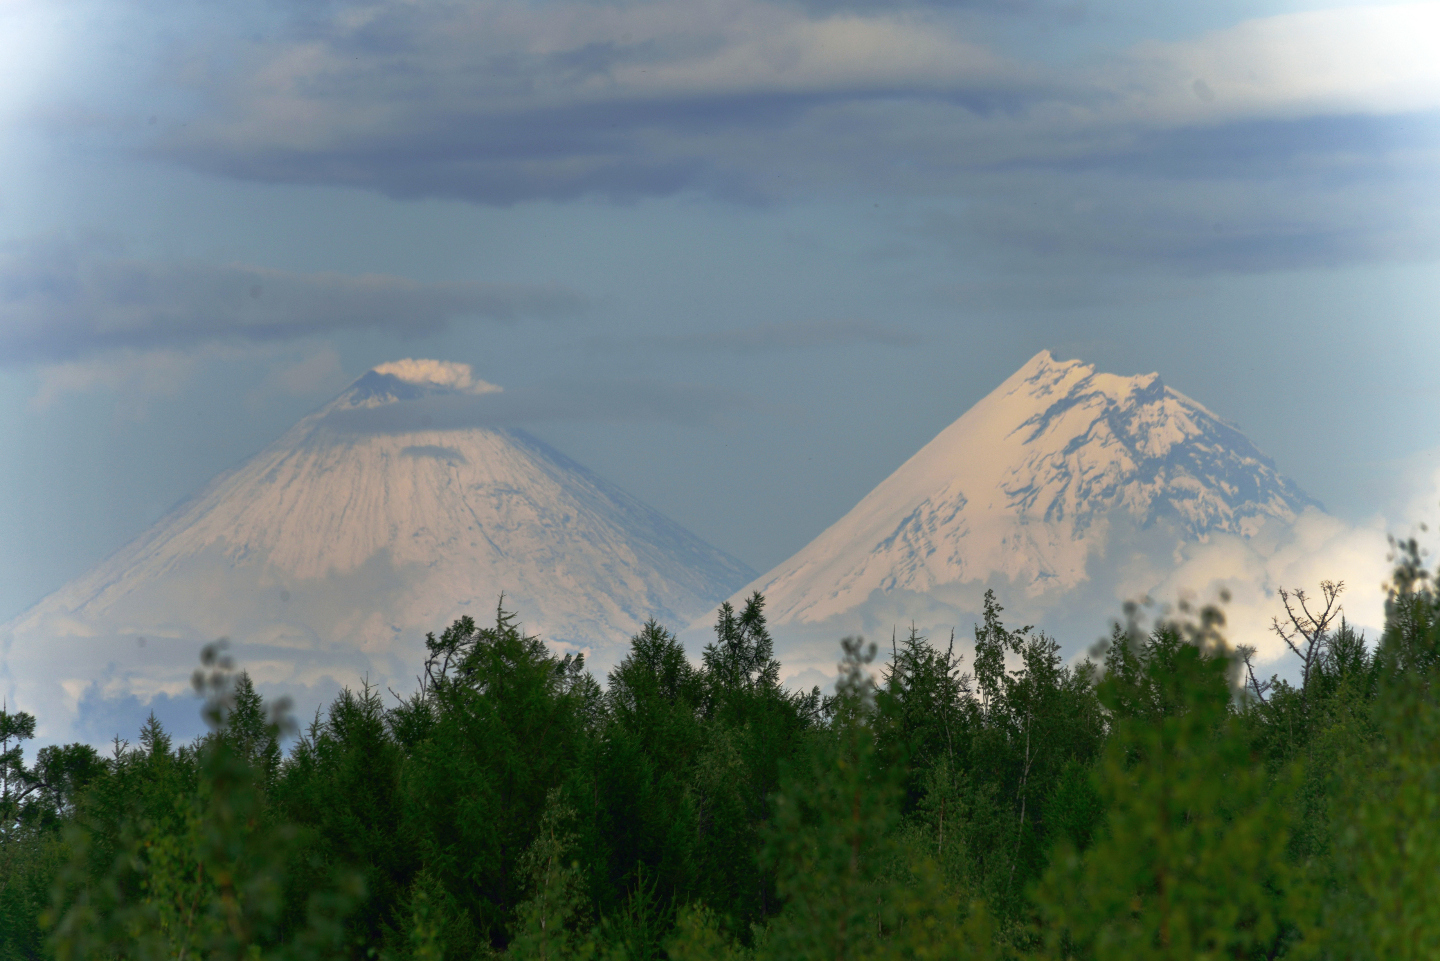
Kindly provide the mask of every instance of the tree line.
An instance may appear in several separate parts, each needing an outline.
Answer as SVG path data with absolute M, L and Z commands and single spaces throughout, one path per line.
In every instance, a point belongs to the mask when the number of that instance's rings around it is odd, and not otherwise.
M 1440 597 L 1412 542 L 1401 553 L 1382 636 L 1371 644 L 1339 616 L 1340 584 L 1288 595 L 1280 633 L 1297 657 L 1298 680 L 1257 677 L 1251 651 L 1229 649 L 1215 608 L 1141 631 L 1132 615 L 1089 660 L 1070 665 L 1045 633 L 1005 625 L 997 598 L 987 591 L 970 661 L 912 629 L 878 662 L 875 646 L 847 638 L 834 695 L 786 689 L 758 593 L 738 610 L 724 604 L 698 665 L 664 626 L 647 623 L 602 688 L 578 656 L 555 656 L 501 607 L 492 626 L 462 618 L 427 641 L 419 688 L 401 701 L 364 684 L 344 692 L 300 730 L 213 646 L 196 675 L 211 733 L 177 745 L 152 715 L 133 745 L 118 739 L 107 756 L 85 745 L 47 747 L 25 759 L 35 720 L 25 712 L 0 712 L 0 959 L 481 959 L 947 959 L 1440 958 L 1440 901 L 1429 890 L 1440 873 Z

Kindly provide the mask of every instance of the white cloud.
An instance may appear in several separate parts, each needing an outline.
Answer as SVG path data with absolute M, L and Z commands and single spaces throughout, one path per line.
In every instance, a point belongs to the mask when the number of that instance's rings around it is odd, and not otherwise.
M 501 392 L 501 387 L 473 377 L 472 366 L 463 363 L 426 359 L 407 359 L 381 363 L 372 369 L 377 373 L 391 375 L 409 383 L 447 387 L 467 393 L 480 394 Z
M 1436 38 L 1440 36 L 1440 2 L 1320 10 L 1256 19 L 1185 42 L 1145 42 L 1105 69 L 1097 81 L 1114 95 L 1117 110 L 1128 117 L 1169 122 L 1215 122 L 1249 117 L 1283 118 L 1352 113 L 1387 114 L 1440 109 L 1440 63 Z
M 1341 598 L 1347 620 L 1366 631 L 1371 642 L 1377 640 L 1384 621 L 1384 588 L 1390 572 L 1386 521 L 1378 516 L 1367 524 L 1354 525 L 1311 508 L 1290 525 L 1272 522 L 1249 540 L 1224 535 L 1183 549 L 1176 565 L 1158 584 L 1142 579 L 1130 579 L 1121 596 L 1134 597 L 1146 594 L 1162 606 L 1185 600 L 1197 606 L 1217 602 L 1223 589 L 1232 596 L 1223 606 L 1227 621 L 1226 634 L 1231 643 L 1255 646 L 1261 662 L 1281 671 L 1289 654 L 1271 629 L 1272 618 L 1285 616 L 1278 589 L 1301 589 L 1317 597 L 1322 581 L 1344 581 L 1346 588 Z
M 1317 597 L 1323 580 L 1345 582 L 1341 601 L 1346 619 L 1364 631 L 1371 644 L 1377 642 L 1383 629 L 1386 588 L 1395 567 L 1390 537 L 1416 537 L 1428 562 L 1434 564 L 1440 529 L 1440 448 L 1432 448 L 1387 465 L 1389 496 L 1383 500 L 1383 513 L 1355 524 L 1313 509 L 1305 511 L 1291 528 L 1273 523 L 1248 542 L 1237 538 L 1219 538 L 1187 548 L 1173 571 L 1149 592 L 1156 601 L 1173 602 L 1183 597 L 1199 604 L 1214 602 L 1222 588 L 1229 591 L 1233 599 L 1225 606 L 1230 642 L 1255 645 L 1268 670 L 1284 671 L 1292 657 L 1270 629 L 1273 617 L 1285 618 L 1277 588 L 1302 589 Z M 1143 592 L 1140 579 L 1131 580 L 1131 597 Z

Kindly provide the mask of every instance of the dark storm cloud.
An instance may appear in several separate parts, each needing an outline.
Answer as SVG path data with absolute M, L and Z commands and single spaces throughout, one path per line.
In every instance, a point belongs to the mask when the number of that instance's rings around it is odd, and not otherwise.
M 471 318 L 502 322 L 524 317 L 556 317 L 575 313 L 585 305 L 581 296 L 564 288 L 463 282 L 425 283 L 388 275 L 304 274 L 245 265 L 150 261 L 128 258 L 100 245 L 33 239 L 0 247 L 0 360 L 10 364 L 62 362 L 117 349 L 143 350 L 189 348 L 205 343 L 282 341 L 349 330 L 376 330 L 404 336 L 433 334 L 455 321 Z
M 690 425 L 714 425 L 726 415 L 749 406 L 744 397 L 732 391 L 710 386 L 635 380 L 631 381 L 586 383 L 566 382 L 477 395 L 458 394 L 434 395 L 376 406 L 336 410 L 325 416 L 323 423 L 328 429 L 355 434 L 397 434 L 429 430 L 450 430 L 480 427 L 513 427 L 556 421 L 622 422 L 633 421 L 661 421 Z M 438 448 L 413 447 L 411 456 L 439 456 Z

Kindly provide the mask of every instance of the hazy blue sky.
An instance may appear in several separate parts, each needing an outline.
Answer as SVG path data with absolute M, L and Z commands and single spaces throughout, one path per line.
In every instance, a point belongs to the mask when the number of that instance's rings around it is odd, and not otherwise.
M 519 0 L 235 3 L 9 0 L 0 14 L 0 619 L 13 615 L 121 545 L 218 472 L 250 455 L 373 364 L 406 356 L 461 360 L 514 395 L 517 422 L 761 571 L 796 552 L 920 446 L 1042 347 L 1123 374 L 1152 371 L 1239 425 L 1311 494 L 1355 521 L 1423 488 L 1440 435 L 1440 4 L 793 0 Z

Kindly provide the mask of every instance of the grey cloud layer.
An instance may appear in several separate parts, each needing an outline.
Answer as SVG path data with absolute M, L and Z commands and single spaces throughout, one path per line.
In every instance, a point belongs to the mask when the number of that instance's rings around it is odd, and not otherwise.
M 703 5 L 563 3 L 537 7 L 500 0 L 465 5 L 387 2 L 350 5 L 349 15 L 318 24 L 311 20 L 297 37 L 249 46 L 246 69 L 215 79 L 201 90 L 211 103 L 209 111 L 154 142 L 154 152 L 224 175 L 267 181 L 351 184 L 402 197 L 439 195 L 492 204 L 593 194 L 621 198 L 669 193 L 689 188 L 752 199 L 780 195 L 813 174 L 812 127 L 852 104 L 935 101 L 967 114 L 1014 110 L 1042 95 L 1062 95 L 1043 71 L 1013 63 L 956 33 L 941 17 L 920 12 L 825 15 L 788 4 L 727 0 Z M 801 143 L 770 142 L 778 134 Z
M 247 23 L 225 17 L 189 49 L 170 46 L 160 86 L 179 107 L 137 128 L 149 154 L 223 176 L 265 182 L 349 185 L 401 198 L 444 197 L 489 204 L 596 196 L 621 200 L 691 191 L 750 202 L 872 193 L 973 202 L 969 231 L 986 243 L 1031 252 L 1067 252 L 1096 231 L 1117 255 L 1193 269 L 1269 268 L 1410 255 L 1433 244 L 1440 203 L 1434 184 L 1440 148 L 1440 60 L 1432 55 L 1440 4 L 1364 6 L 1261 17 L 1187 39 L 1136 44 L 1075 68 L 998 54 L 977 27 L 993 3 L 714 0 L 706 3 L 485 0 L 338 0 Z M 1063 25 L 1059 6 L 1038 0 L 1022 5 Z M 1217 215 L 1202 242 L 1175 237 Z M 1104 176 L 1129 184 L 1107 199 Z
M 751 201 L 854 190 L 975 199 L 970 231 L 1021 249 L 1066 251 L 1098 229 L 1118 254 L 1197 267 L 1277 267 L 1370 257 L 1429 243 L 1440 202 L 1430 188 L 1440 148 L 1440 74 L 1420 37 L 1439 14 L 1423 6 L 1326 11 L 1263 18 L 1187 41 L 1142 44 L 1090 68 L 1059 70 L 1003 57 L 972 39 L 973 16 L 939 4 L 798 3 L 728 0 L 705 4 L 562 2 L 537 6 L 502 0 L 462 4 L 379 0 L 333 7 L 265 40 L 235 43 L 234 69 L 206 72 L 195 90 L 210 106 L 149 144 L 156 154 L 222 175 L 262 181 L 347 184 L 401 197 L 444 196 L 491 204 L 597 195 L 621 199 L 693 190 Z M 1135 208 L 1106 218 L 1033 199 L 1099 190 L 1096 171 L 1135 181 L 1110 204 Z M 1196 243 L 1174 238 L 1220 211 L 1223 223 Z
M 401 335 L 428 335 L 463 317 L 503 321 L 528 316 L 553 317 L 574 313 L 585 305 L 582 296 L 561 288 L 475 283 L 423 283 L 387 275 L 302 274 L 243 265 L 145 261 L 125 258 L 95 246 L 47 240 L 12 244 L 0 249 L 0 363 L 63 362 L 114 349 L 189 348 L 206 342 L 287 340 L 345 330 L 380 330 Z
M 332 430 L 361 434 L 396 434 L 434 430 L 451 430 L 478 427 L 510 427 L 557 421 L 623 422 L 628 421 L 663 421 L 688 425 L 714 425 L 725 415 L 747 407 L 746 398 L 734 392 L 709 386 L 635 380 L 631 381 L 586 383 L 567 382 L 535 387 L 521 387 L 483 395 L 438 395 L 369 407 L 337 410 L 325 415 L 324 426 Z M 426 445 L 409 448 L 410 456 L 437 456 L 445 448 Z

